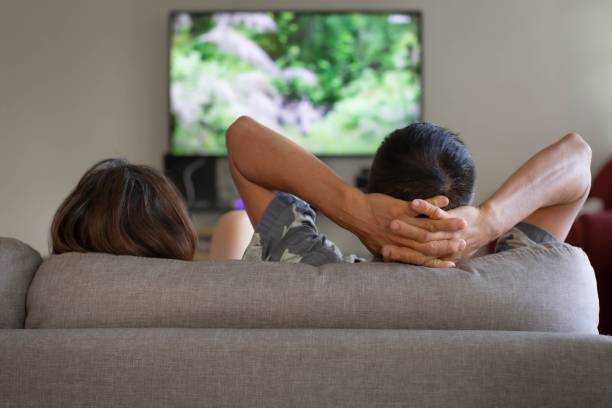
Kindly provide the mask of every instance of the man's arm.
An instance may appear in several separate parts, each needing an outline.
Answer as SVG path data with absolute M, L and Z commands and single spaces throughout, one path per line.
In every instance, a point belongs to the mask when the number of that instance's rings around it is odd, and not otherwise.
M 448 214 L 463 217 L 469 226 L 455 235 L 466 240 L 467 244 L 466 249 L 458 255 L 467 257 L 487 243 L 496 239 L 521 221 L 535 225 L 548 232 L 560 241 L 564 241 L 579 211 L 588 195 L 591 181 L 590 167 L 591 157 L 591 149 L 581 136 L 575 133 L 571 133 L 539 152 L 531 158 L 504 182 L 502 186 L 488 199 L 478 207 L 462 207 L 449 211 Z M 392 246 L 384 250 L 388 259 L 401 261 L 403 249 Z M 420 211 L 431 205 L 421 200 L 415 200 L 412 204 L 415 210 Z M 400 221 L 392 223 L 401 231 L 406 226 Z M 449 216 L 441 212 L 439 216 Z
M 419 264 L 428 263 L 432 265 L 448 266 L 449 262 L 441 263 L 433 258 L 455 252 L 466 244 L 459 239 L 428 242 L 432 233 L 437 233 L 440 240 L 465 226 L 464 220 L 448 217 L 433 221 L 416 218 L 417 213 L 412 210 L 409 203 L 379 194 L 364 194 L 357 189 L 347 185 L 328 167 L 315 157 L 285 137 L 247 117 L 241 117 L 228 128 L 226 138 L 230 171 L 253 225 L 257 224 L 274 195 L 274 191 L 282 191 L 294 194 L 312 204 L 340 226 L 352 232 L 375 254 L 379 253 L 384 244 L 393 244 L 406 246 L 405 262 Z M 404 234 L 394 234 L 388 227 L 393 218 L 401 218 L 409 228 Z M 439 197 L 432 202 L 443 207 L 448 199 Z
M 537 153 L 520 168 L 481 206 L 488 213 L 492 223 L 495 227 L 495 239 L 522 220 L 537 226 L 552 234 L 559 241 L 564 241 L 578 213 L 589 193 L 591 182 L 591 149 L 581 136 L 575 133 L 570 133 L 552 145 Z

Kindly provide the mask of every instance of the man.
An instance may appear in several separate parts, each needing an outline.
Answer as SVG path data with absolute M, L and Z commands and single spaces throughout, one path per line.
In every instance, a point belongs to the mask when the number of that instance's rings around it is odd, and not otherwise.
M 380 147 L 373 162 L 368 195 L 347 185 L 323 163 L 290 140 L 247 117 L 241 117 L 229 127 L 226 136 L 230 171 L 256 232 L 242 259 L 300 262 L 316 265 L 334 262 L 353 262 L 362 260 L 353 256 L 345 257 L 338 248 L 317 231 L 310 203 L 340 226 L 354 233 L 375 256 L 382 256 L 384 260 L 436 267 L 453 267 L 454 261 L 471 255 L 488 242 L 498 240 L 498 250 L 556 240 L 564 240 L 589 191 L 591 150 L 579 135 L 572 133 L 533 156 L 520 168 L 488 199 L 478 207 L 471 206 L 474 184 L 474 167 L 469 153 L 457 136 L 446 130 L 430 124 L 415 124 L 391 134 Z

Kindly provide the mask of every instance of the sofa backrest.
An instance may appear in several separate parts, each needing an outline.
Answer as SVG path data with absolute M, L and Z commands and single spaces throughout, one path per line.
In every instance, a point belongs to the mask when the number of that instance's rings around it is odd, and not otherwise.
M 8 329 L 23 328 L 25 319 L 26 309 L 25 304 L 27 291 L 35 272 L 42 261 L 40 254 L 29 246 L 15 239 L 0 237 L 0 329 Z
M 264 262 L 190 262 L 97 254 L 70 253 L 48 258 L 40 267 L 28 292 L 26 328 L 143 327 L 247 328 L 336 328 L 506 330 L 597 333 L 598 303 L 594 274 L 586 256 L 581 250 L 565 244 L 554 243 L 523 248 L 460 262 L 455 269 L 438 269 L 386 263 L 333 264 L 316 267 L 307 265 Z

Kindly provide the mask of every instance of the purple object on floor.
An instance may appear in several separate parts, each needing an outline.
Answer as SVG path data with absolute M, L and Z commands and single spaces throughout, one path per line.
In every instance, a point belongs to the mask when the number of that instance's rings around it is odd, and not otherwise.
M 236 199 L 233 204 L 234 208 L 234 209 L 241 210 L 245 208 L 244 206 L 244 202 L 240 199 Z

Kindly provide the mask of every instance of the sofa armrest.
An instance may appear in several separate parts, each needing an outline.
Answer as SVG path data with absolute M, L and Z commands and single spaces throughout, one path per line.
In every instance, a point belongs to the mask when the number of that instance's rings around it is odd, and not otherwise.
M 594 269 L 597 282 L 600 306 L 599 331 L 605 334 L 612 334 L 612 258 L 610 255 L 612 252 L 612 211 L 605 211 L 580 216 L 573 225 L 567 240 L 571 244 L 581 247 L 587 254 Z
M 0 329 L 13 328 L 23 328 L 26 311 L 26 296 L 28 288 L 35 273 L 42 260 L 38 252 L 27 245 L 15 239 L 0 237 Z

